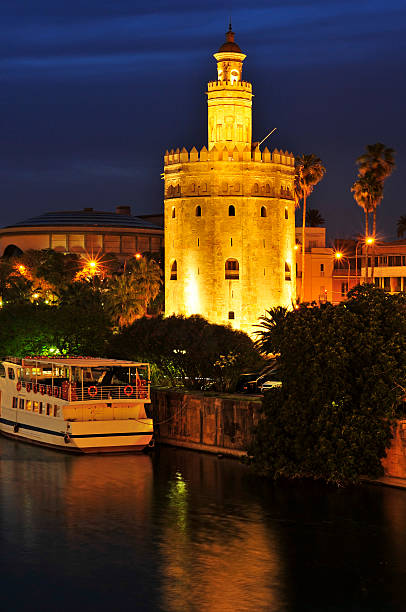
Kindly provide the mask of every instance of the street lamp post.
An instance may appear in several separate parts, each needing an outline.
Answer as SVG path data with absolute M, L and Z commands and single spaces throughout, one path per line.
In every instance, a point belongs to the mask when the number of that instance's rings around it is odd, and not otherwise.
M 337 260 L 339 261 L 346 258 L 348 266 L 347 283 L 347 294 L 349 290 L 350 276 L 350 259 L 341 252 L 337 251 L 335 254 L 336 261 Z
M 370 245 L 374 244 L 375 240 L 375 238 L 371 236 L 367 237 L 357 241 L 355 252 L 355 257 L 356 277 L 356 284 L 358 284 L 358 268 L 357 264 L 358 256 L 357 254 L 358 250 L 358 246 L 361 244 L 365 244 Z M 366 259 L 366 267 L 368 266 L 368 262 Z

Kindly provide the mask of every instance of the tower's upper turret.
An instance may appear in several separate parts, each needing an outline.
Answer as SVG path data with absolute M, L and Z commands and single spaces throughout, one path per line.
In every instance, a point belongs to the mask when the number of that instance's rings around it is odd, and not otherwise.
M 235 35 L 231 28 L 231 23 L 230 23 L 228 32 L 226 34 L 226 42 L 221 45 L 218 52 L 213 55 L 217 61 L 218 81 L 228 81 L 232 83 L 239 82 L 242 80 L 242 70 L 243 60 L 247 57 L 242 52 L 239 46 L 234 39 Z
M 235 146 L 243 148 L 247 146 L 251 147 L 252 129 L 251 125 L 252 103 L 252 85 L 242 80 L 242 72 L 243 62 L 246 56 L 235 41 L 230 22 L 229 30 L 226 34 L 226 41 L 214 55 L 217 62 L 217 81 L 213 81 L 208 84 L 208 145 L 209 151 L 215 146 L 222 148 L 226 146 L 231 151 Z

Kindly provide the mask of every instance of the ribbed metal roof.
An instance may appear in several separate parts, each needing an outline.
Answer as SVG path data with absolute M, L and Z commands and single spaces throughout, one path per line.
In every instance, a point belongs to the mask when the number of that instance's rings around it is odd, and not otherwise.
M 34 227 L 59 226 L 63 227 L 76 226 L 92 226 L 96 227 L 101 226 L 105 227 L 130 228 L 138 228 L 162 230 L 162 227 L 156 225 L 132 215 L 120 214 L 114 212 L 92 211 L 81 210 L 83 211 L 66 211 L 45 213 L 8 226 L 4 226 L 3 229 L 22 227 Z

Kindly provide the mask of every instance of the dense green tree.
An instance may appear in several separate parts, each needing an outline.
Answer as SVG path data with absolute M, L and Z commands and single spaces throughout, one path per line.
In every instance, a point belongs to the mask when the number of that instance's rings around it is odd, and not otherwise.
M 295 163 L 296 172 L 295 177 L 295 201 L 297 206 L 303 199 L 302 212 L 302 268 L 301 291 L 300 301 L 303 302 L 304 296 L 305 272 L 305 238 L 306 212 L 307 200 L 313 191 L 314 187 L 321 181 L 326 171 L 320 159 L 313 154 L 305 154 L 296 158 Z
M 229 391 L 234 389 L 240 373 L 247 369 L 261 366 L 263 362 L 252 341 L 246 334 L 226 326 L 212 324 L 198 315 L 190 317 L 174 316 L 166 318 L 159 317 L 152 319 L 145 317 L 137 320 L 119 334 L 114 336 L 110 348 L 110 354 L 115 357 L 152 362 L 161 381 L 171 386 L 180 386 L 192 389 L 204 389 L 208 387 L 222 391 Z
M 287 317 L 281 319 L 277 339 L 280 352 L 279 363 L 282 388 L 265 394 L 262 419 L 257 427 L 255 442 L 250 450 L 252 461 L 257 469 L 273 477 L 311 477 L 341 484 L 358 481 L 361 475 L 376 475 L 382 472 L 380 461 L 390 443 L 392 425 L 395 418 L 402 413 L 401 387 L 406 388 L 406 294 L 391 295 L 371 285 L 362 285 L 350 291 L 347 302 L 334 306 L 329 304 L 318 307 L 303 308 L 287 313 Z M 270 335 L 276 336 L 271 326 Z
M 32 281 L 23 276 L 15 267 L 12 262 L 5 258 L 1 258 L 0 261 L 0 307 L 9 303 L 13 303 L 18 304 L 26 302 L 30 300 L 32 292 Z
M 33 281 L 33 291 L 40 293 L 43 298 L 48 298 L 50 302 L 57 300 L 57 295 L 59 290 L 72 282 L 74 278 L 81 266 L 80 258 L 77 254 L 57 252 L 51 249 L 45 249 L 41 250 L 28 250 L 14 260 L 14 264 L 18 270 L 22 265 L 24 268 L 21 275 Z
M 31 354 L 47 354 L 51 348 L 65 354 L 100 356 L 104 354 L 107 340 L 110 336 L 110 322 L 104 310 L 96 307 L 88 308 L 86 303 L 81 305 L 71 304 L 60 306 L 37 305 L 29 303 L 17 305 L 8 305 L 0 310 L 0 354 L 21 357 Z

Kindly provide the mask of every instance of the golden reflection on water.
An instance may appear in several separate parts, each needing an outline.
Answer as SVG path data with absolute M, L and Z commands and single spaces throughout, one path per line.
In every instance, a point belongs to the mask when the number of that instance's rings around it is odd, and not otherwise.
M 99 609 L 106 609 L 113 596 L 111 589 L 113 583 L 119 607 L 120 598 L 133 597 L 136 605 L 138 591 L 144 585 L 155 602 L 150 609 L 170 612 L 195 610 L 214 612 L 268 610 L 279 611 L 282 598 L 282 567 L 276 537 L 265 523 L 262 508 L 247 496 L 241 476 L 242 465 L 192 453 L 164 451 L 154 457 L 140 455 L 72 457 L 24 445 L 1 441 L 0 464 L 4 488 L 0 490 L 1 517 L 20 543 L 15 551 L 17 564 L 18 550 L 22 551 L 30 573 L 38 571 L 38 559 L 55 573 L 55 582 L 66 576 L 84 591 L 89 590 L 99 595 Z M 118 585 L 127 585 L 124 593 Z
M 227 485 L 222 476 L 217 459 L 197 456 L 189 458 L 188 472 L 193 478 L 193 488 L 200 485 L 218 487 L 220 495 L 224 494 L 224 501 L 220 506 L 210 498 L 197 505 L 186 477 L 178 470 L 168 483 L 168 509 L 164 521 L 164 531 L 161 543 L 161 553 L 164 560 L 163 569 L 164 577 L 162 593 L 163 597 L 163 609 L 173 612 L 183 610 L 215 611 L 282 610 L 282 565 L 275 536 L 269 530 L 269 525 L 265 525 L 261 508 L 256 503 L 236 505 L 227 502 L 225 489 Z

